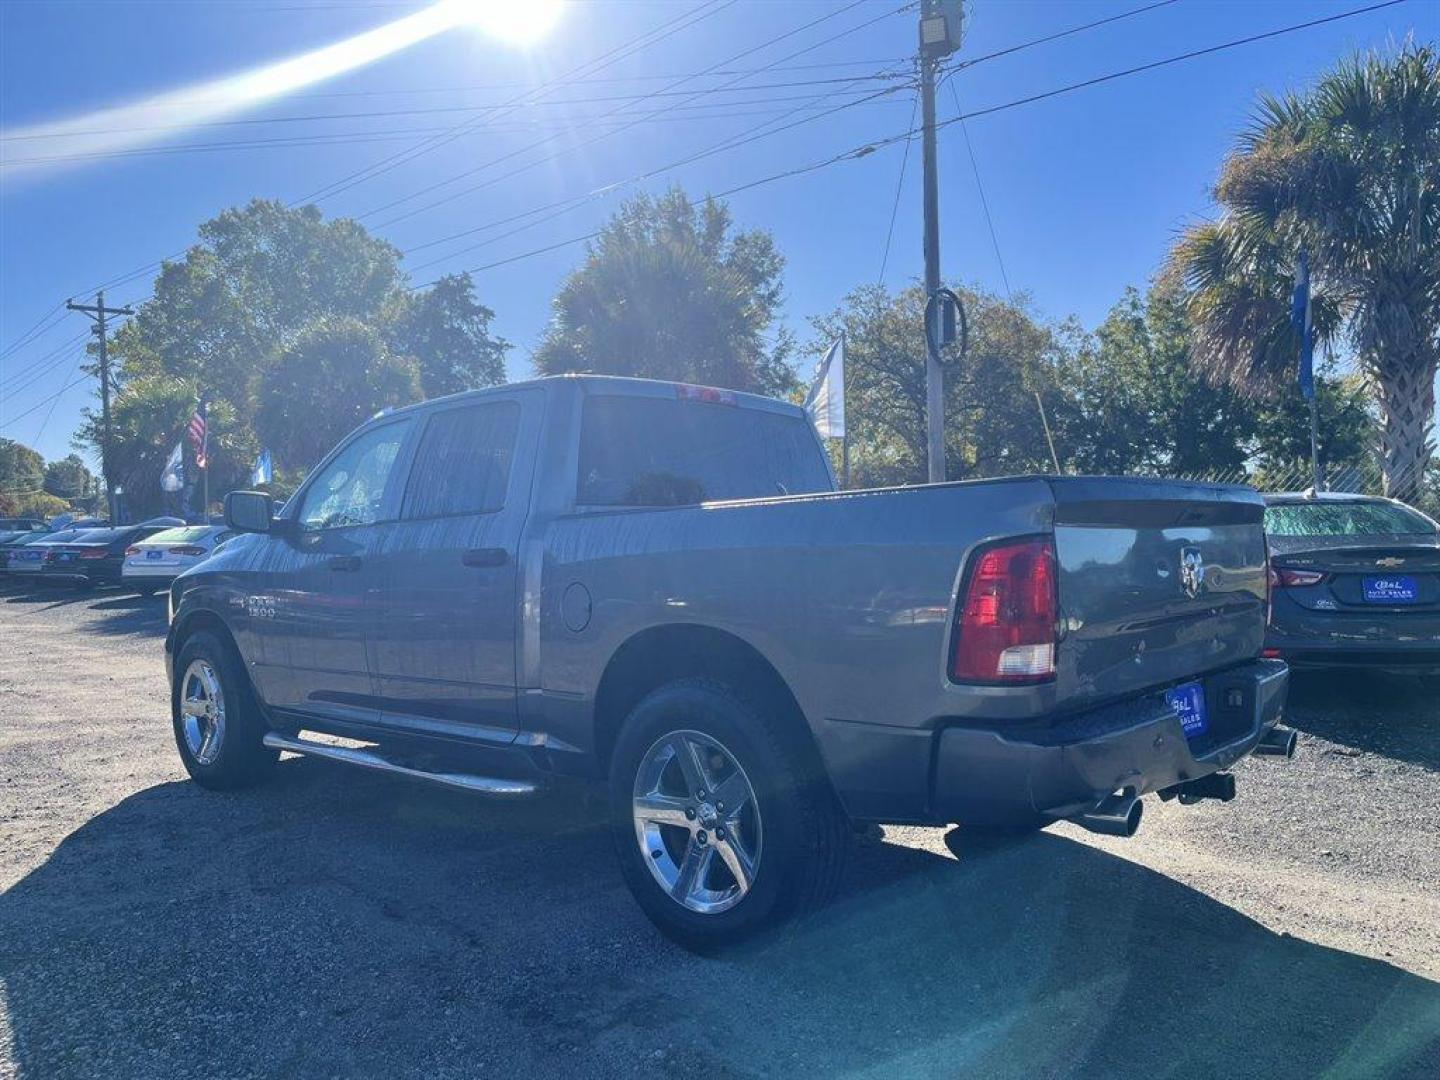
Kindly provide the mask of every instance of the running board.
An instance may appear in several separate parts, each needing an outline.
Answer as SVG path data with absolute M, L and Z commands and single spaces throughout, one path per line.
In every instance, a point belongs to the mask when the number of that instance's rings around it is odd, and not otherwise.
M 499 798 L 521 798 L 533 795 L 538 791 L 538 785 L 530 780 L 501 778 L 454 772 L 433 772 L 395 763 L 374 750 L 332 745 L 288 736 L 272 731 L 264 735 L 263 744 L 268 748 L 311 756 L 403 776 Z

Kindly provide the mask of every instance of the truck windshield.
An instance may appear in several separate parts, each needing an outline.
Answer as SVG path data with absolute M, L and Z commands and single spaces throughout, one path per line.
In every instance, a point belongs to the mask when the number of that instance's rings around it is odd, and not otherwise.
M 587 398 L 581 431 L 577 501 L 586 505 L 639 506 L 691 505 L 705 501 L 767 497 L 828 491 L 833 488 L 817 437 L 802 414 L 779 413 L 734 405 L 640 396 L 598 395 Z

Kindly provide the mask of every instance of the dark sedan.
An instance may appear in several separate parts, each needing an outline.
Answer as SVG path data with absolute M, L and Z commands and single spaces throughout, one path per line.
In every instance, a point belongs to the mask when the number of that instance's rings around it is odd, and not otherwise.
M 1440 525 L 1414 509 L 1389 499 L 1331 493 L 1267 495 L 1265 521 L 1270 553 L 1272 607 L 1265 654 L 1287 660 L 1293 667 L 1357 667 L 1422 674 L 1440 674 Z
M 164 525 L 137 525 L 87 530 L 66 543 L 48 545 L 44 551 L 42 572 L 44 580 L 65 580 L 80 585 L 120 584 L 126 547 L 164 529 Z

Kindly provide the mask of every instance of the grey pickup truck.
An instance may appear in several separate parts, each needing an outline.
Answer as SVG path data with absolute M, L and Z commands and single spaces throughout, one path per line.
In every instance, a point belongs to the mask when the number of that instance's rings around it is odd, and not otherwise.
M 509 799 L 535 795 L 562 776 L 600 780 L 623 875 L 646 914 L 668 935 L 693 949 L 717 949 L 819 903 L 836 883 L 848 837 L 858 823 L 920 823 L 1017 830 L 1068 819 L 1098 832 L 1133 834 L 1145 793 L 1187 801 L 1234 796 L 1233 763 L 1251 752 L 1289 757 L 1295 735 L 1280 726 L 1288 668 L 1260 657 L 1268 608 L 1262 500 L 1249 489 L 1136 479 L 1030 477 L 838 493 L 822 445 L 799 407 L 740 393 L 654 381 L 578 376 L 537 380 L 425 402 L 366 422 L 322 461 L 278 515 L 264 493 L 231 492 L 226 523 L 243 534 L 173 583 L 167 649 L 175 740 L 188 773 L 205 787 L 230 788 L 260 780 L 283 752 L 312 755 Z

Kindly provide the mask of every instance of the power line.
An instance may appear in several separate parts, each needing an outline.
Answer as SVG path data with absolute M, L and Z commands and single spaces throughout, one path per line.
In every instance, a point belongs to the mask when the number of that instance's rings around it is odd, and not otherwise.
M 4 379 L 0 379 L 0 387 L 4 388 L 6 393 L 12 393 L 24 387 L 16 385 L 18 381 L 24 379 L 60 353 L 84 340 L 87 335 L 88 331 L 80 331 L 79 333 L 54 347 L 48 352 L 23 368 L 7 375 Z M 25 382 L 26 386 L 30 385 L 33 380 Z
M 533 93 L 539 93 L 572 76 L 590 69 L 600 70 L 638 51 L 715 15 L 732 5 L 736 0 L 708 0 L 698 11 L 685 13 L 593 60 L 569 70 L 534 91 L 519 95 L 510 104 L 518 104 Z M 466 122 L 455 127 L 451 132 L 429 138 L 410 150 L 399 152 L 327 185 L 296 201 L 301 203 L 323 198 L 328 198 L 442 146 L 464 134 L 474 123 Z
M 688 11 L 661 24 L 592 59 L 540 84 L 534 92 L 558 85 L 579 74 L 598 71 L 701 21 L 717 12 L 712 8 L 721 0 L 707 0 L 698 11 Z M 341 178 L 312 193 L 292 202 L 292 206 L 331 195 L 380 173 L 375 169 L 396 160 L 400 155 L 392 155 L 365 168 Z M 111 288 L 126 284 L 164 265 L 167 260 L 182 257 L 189 247 L 164 258 L 151 262 L 118 277 L 109 280 L 96 287 Z M 412 149 L 424 148 L 431 140 L 426 139 Z M 78 292 L 95 291 L 87 288 Z
M 89 375 L 81 375 L 77 380 L 67 384 L 50 396 L 42 399 L 34 404 L 29 408 L 4 420 L 0 426 L 8 426 L 38 410 L 59 397 L 69 390 L 88 379 Z
M 993 220 L 979 170 L 978 164 L 968 132 L 968 127 L 962 122 L 960 126 L 972 169 L 991 240 L 994 252 L 1008 299 L 1013 299 L 1012 293 Z M 961 115 L 962 111 L 955 86 L 952 81 L 949 85 L 955 105 L 957 117 Z
M 937 129 L 973 118 L 1009 110 L 1091 86 L 1187 60 L 1397 5 L 1407 0 L 1386 0 L 1380 3 L 1238 39 L 1099 76 L 954 117 L 936 124 Z M 878 139 L 819 162 L 778 173 L 717 193 L 713 197 L 723 197 L 782 179 L 814 171 L 848 160 L 858 159 L 902 140 L 913 138 L 921 130 L 913 127 L 906 131 Z M 595 230 L 588 233 L 467 270 L 466 273 L 477 273 L 598 237 L 601 231 Z M 436 283 L 431 281 L 413 288 L 424 288 Z
M 49 422 L 62 395 L 57 393 L 51 400 L 50 407 L 31 441 L 38 444 Z M 79 356 L 84 357 L 83 349 Z
M 182 131 L 211 127 L 243 127 L 293 123 L 306 123 L 459 113 L 481 113 L 510 109 L 601 104 L 649 100 L 653 98 L 695 96 L 696 91 L 661 90 L 640 94 L 619 94 L 534 101 L 520 106 L 492 103 L 473 105 L 452 105 L 383 110 L 356 111 L 273 117 L 257 117 L 176 124 L 0 136 L 0 142 L 14 142 L 72 138 L 76 136 L 124 133 Z M 764 90 L 826 86 L 896 78 L 896 75 L 874 74 L 868 75 L 778 82 L 718 88 L 705 92 L 714 94 L 726 89 L 736 94 Z M 759 100 L 785 100 L 781 98 L 743 98 L 737 101 L 718 103 L 730 105 L 752 104 Z
M 877 286 L 883 285 L 903 188 L 910 150 L 913 143 L 913 138 L 907 138 L 896 190 L 895 198 L 886 237 L 879 273 L 877 277 Z M 912 109 L 910 124 L 913 129 L 915 122 L 915 117 L 919 107 L 918 93 Z
M 335 132 L 181 144 L 23 158 L 12 158 L 0 163 L 0 168 L 83 160 L 182 155 L 198 153 L 315 146 L 351 145 L 409 139 L 420 133 L 446 131 L 445 127 L 418 128 L 405 127 L 393 129 L 371 129 L 352 132 Z M 700 111 L 719 109 L 732 103 L 719 102 L 679 106 L 644 115 L 646 122 L 665 123 L 731 119 L 741 117 L 790 115 L 795 109 L 734 109 L 716 112 Z M 738 104 L 762 106 L 797 101 L 813 103 L 831 98 L 834 94 L 808 94 L 759 98 Z M 486 125 L 482 130 L 491 134 L 532 132 L 553 127 L 552 121 L 513 122 L 509 127 Z M 566 119 L 566 123 L 590 128 L 621 122 L 619 118 L 583 115 Z
M 943 127 L 965 120 L 1036 102 L 1088 87 L 1241 46 L 1388 8 L 1407 2 L 1407 0 L 1383 0 L 1383 2 L 1237 39 L 1088 79 L 1003 104 L 961 115 L 937 125 Z
M 1038 45 L 1047 43 L 1111 23 L 1119 21 L 1175 4 L 1179 0 L 1159 0 L 1143 6 L 1011 46 L 990 53 L 960 61 L 950 66 L 949 73 L 953 73 L 971 66 L 1018 52 Z
M 62 305 L 57 304 L 46 312 L 14 341 L 0 352 L 0 359 L 7 357 L 17 350 L 63 321 L 62 310 Z M 49 321 L 51 326 L 41 327 Z
M 558 152 L 513 169 L 508 173 L 435 200 L 413 211 L 387 220 L 382 227 L 434 208 L 523 172 L 580 150 L 644 123 L 646 118 L 641 116 L 613 131 L 605 132 L 585 141 L 567 146 Z M 355 216 L 358 221 L 393 208 L 420 196 L 434 191 L 533 149 L 538 149 L 561 138 L 554 135 L 428 186 Z M 751 55 L 841 15 L 860 5 L 866 0 L 852 0 L 841 8 L 739 52 L 711 66 L 719 67 Z M 907 3 L 896 9 L 778 59 L 761 70 L 767 70 L 906 9 L 913 4 Z M 721 86 L 692 92 L 688 100 L 719 92 L 747 77 L 738 77 Z M 681 83 L 667 84 L 666 89 L 673 89 Z M 617 112 L 624 111 L 623 105 Z
M 1146 71 L 1225 50 L 1345 19 L 1398 5 L 1406 0 L 1386 0 L 1378 3 L 1253 35 L 1100 76 L 966 114 L 942 122 L 936 127 L 945 127 L 962 120 L 1006 110 Z M 592 232 L 470 270 L 472 274 L 592 238 L 599 233 Z M 912 138 L 916 132 L 912 130 L 880 140 L 858 149 L 868 153 L 905 138 Z M 163 264 L 163 259 L 105 283 L 110 286 L 125 283 Z M 1057 35 L 1051 35 L 1046 38 L 1037 39 L 974 60 L 967 66 L 1052 39 Z M 1113 21 L 1162 5 L 1152 5 L 1101 21 Z M 856 150 L 837 156 L 834 162 L 857 156 Z M 1061 33 L 1076 33 L 1090 24 Z M 776 176 L 795 175 L 793 171 Z M 809 166 L 798 171 L 811 171 Z
M 552 211 L 545 216 L 504 234 L 452 252 L 441 258 L 417 265 L 415 269 L 423 269 L 445 259 L 487 246 L 516 233 L 551 220 L 592 200 L 709 157 L 829 116 L 849 108 L 899 91 L 903 87 L 894 87 L 877 92 L 860 101 L 843 104 L 767 131 L 757 129 L 771 125 L 771 121 L 700 151 L 631 177 L 555 203 L 445 236 L 405 250 L 404 255 L 520 219 Z M 401 219 L 397 218 L 381 224 L 392 224 Z
M 540 85 L 531 83 L 493 83 L 445 87 L 400 87 L 385 89 L 360 89 L 286 95 L 289 100 L 386 96 L 413 94 L 444 94 L 513 89 L 523 89 Z M 605 76 L 596 78 L 576 78 L 565 80 L 568 86 L 600 85 L 629 82 L 666 81 L 691 77 L 700 73 L 675 72 Z M 821 70 L 849 67 L 884 67 L 914 60 L 911 56 L 868 59 L 838 60 L 791 66 L 790 70 L 800 71 Z M 721 69 L 706 73 L 713 76 L 761 74 L 765 69 Z M 213 102 L 219 99 L 191 99 L 195 103 Z

